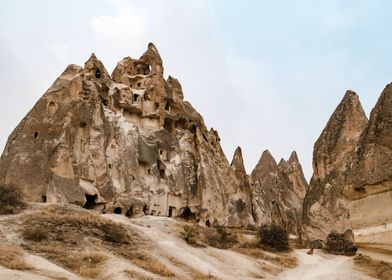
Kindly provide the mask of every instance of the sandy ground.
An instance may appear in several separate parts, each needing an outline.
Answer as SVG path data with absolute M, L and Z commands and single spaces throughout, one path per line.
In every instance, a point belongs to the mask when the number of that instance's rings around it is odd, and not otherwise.
M 129 219 L 123 216 L 112 214 L 103 215 L 110 219 L 130 226 L 141 232 L 143 236 L 152 240 L 158 247 L 154 249 L 153 256 L 158 258 L 183 279 L 192 279 L 186 267 L 192 268 L 205 274 L 214 276 L 220 279 L 251 279 L 270 278 L 273 276 L 262 270 L 261 266 L 266 263 L 265 262 L 228 250 L 223 250 L 209 247 L 205 248 L 195 248 L 188 245 L 179 236 L 182 227 L 181 223 L 174 219 L 166 218 L 162 217 L 146 216 L 140 219 Z M 166 261 L 168 259 L 174 259 L 186 266 L 180 268 Z
M 210 275 L 223 280 L 241 279 L 248 280 L 252 279 L 297 280 L 369 280 L 374 279 L 355 269 L 352 258 L 343 256 L 328 255 L 317 251 L 312 255 L 307 255 L 305 250 L 295 250 L 294 253 L 298 260 L 298 266 L 293 269 L 289 269 L 277 275 L 272 273 L 283 269 L 272 263 L 261 259 L 257 259 L 229 250 L 223 250 L 210 247 L 204 248 L 195 248 L 188 245 L 181 239 L 180 234 L 184 222 L 174 219 L 162 217 L 147 216 L 135 219 L 130 219 L 122 215 L 106 214 L 103 217 L 123 224 L 136 230 L 145 238 L 151 241 L 149 247 L 145 248 L 152 256 L 160 261 L 176 274 L 176 278 L 170 279 L 192 279 L 192 273 L 198 271 L 205 275 Z M 25 252 L 24 256 L 27 263 L 35 269 L 27 271 L 10 270 L 0 266 L 0 280 L 8 280 L 19 279 L 23 280 L 72 279 L 83 279 L 78 276 L 41 257 Z M 108 253 L 108 259 L 103 270 L 104 274 L 101 279 L 111 279 L 116 280 L 135 279 L 128 273 L 131 272 L 146 279 L 164 279 L 137 266 L 126 260 Z M 15 217 L 7 216 L 0 217 L 0 241 L 9 243 L 20 244 L 21 241 L 15 227 L 5 222 L 8 219 L 18 218 L 16 214 Z
M 273 279 L 278 280 L 332 280 L 371 280 L 376 278 L 369 277 L 357 270 L 355 270 L 352 258 L 344 256 L 338 256 L 325 254 L 317 251 L 312 255 L 308 255 L 306 250 L 295 250 L 298 261 L 298 265 L 296 268 L 285 271 Z

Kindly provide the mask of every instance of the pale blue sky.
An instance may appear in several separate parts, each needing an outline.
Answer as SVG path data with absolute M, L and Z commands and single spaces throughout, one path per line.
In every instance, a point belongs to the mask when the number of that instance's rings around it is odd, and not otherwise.
M 73 63 L 82 65 L 93 51 L 111 73 L 117 61 L 126 56 L 139 57 L 150 41 L 155 43 L 164 61 L 165 74 L 177 77 L 182 84 L 186 97 L 203 116 L 207 126 L 216 128 L 221 136 L 223 148 L 230 162 L 235 146 L 242 146 L 248 173 L 253 169 L 263 150 L 269 149 L 278 161 L 289 156 L 292 150 L 297 150 L 308 180 L 312 174 L 311 163 L 313 145 L 346 90 L 351 89 L 358 93 L 368 115 L 384 86 L 392 80 L 392 39 L 390 31 L 392 27 L 392 1 L 340 1 L 336 0 L 302 1 L 157 0 L 129 1 L 124 0 L 102 1 L 2 0 L 0 12 L 0 78 L 2 97 L 0 112 L 0 150 L 4 147 L 8 135 L 67 65 Z

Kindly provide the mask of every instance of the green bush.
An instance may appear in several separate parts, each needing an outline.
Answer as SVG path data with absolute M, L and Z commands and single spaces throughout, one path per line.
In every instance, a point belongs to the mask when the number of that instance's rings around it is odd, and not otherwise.
M 23 238 L 25 239 L 34 241 L 39 242 L 43 240 L 47 240 L 49 236 L 49 233 L 47 228 L 43 226 L 39 225 L 27 225 L 23 230 Z
M 345 255 L 352 256 L 356 254 L 357 248 L 353 242 L 353 234 L 351 230 L 348 230 L 344 233 L 339 233 L 335 231 L 330 232 L 327 237 L 325 246 L 324 250 L 329 253 L 334 254 L 341 255 Z
M 264 225 L 259 229 L 258 234 L 260 244 L 277 250 L 280 251 L 288 250 L 289 248 L 288 238 L 288 234 L 287 230 L 282 227 L 278 225 L 273 224 L 271 225 Z
M 0 186 L 0 214 L 12 214 L 16 213 L 25 207 L 25 203 L 23 201 L 22 196 L 23 198 L 22 193 L 19 188 L 11 186 L 1 185 Z

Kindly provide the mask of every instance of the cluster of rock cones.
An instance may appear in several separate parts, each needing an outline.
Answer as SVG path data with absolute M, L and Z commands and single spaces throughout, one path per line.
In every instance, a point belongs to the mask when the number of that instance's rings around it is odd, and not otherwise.
M 289 159 L 277 163 L 268 150 L 264 151 L 258 163 L 249 176 L 245 171 L 241 149 L 237 147 L 230 165 L 222 150 L 218 133 L 213 129 L 207 129 L 201 116 L 184 98 L 180 83 L 173 77 L 164 80 L 162 60 L 155 46 L 150 43 L 146 52 L 138 59 L 127 57 L 119 62 L 111 76 L 93 53 L 83 67 L 70 64 L 10 135 L 0 161 L 0 183 L 21 188 L 28 202 L 70 203 L 98 211 L 120 213 L 131 217 L 138 215 L 185 216 L 233 227 L 243 227 L 274 223 L 285 227 L 290 233 L 301 237 L 304 242 L 324 238 L 333 230 L 341 232 L 352 228 L 356 234 L 356 242 L 365 246 L 392 252 L 392 170 L 392 85 L 386 86 L 368 120 L 355 93 L 349 90 L 334 112 L 314 146 L 313 163 L 314 173 L 309 185 L 305 179 L 296 152 L 292 153 Z

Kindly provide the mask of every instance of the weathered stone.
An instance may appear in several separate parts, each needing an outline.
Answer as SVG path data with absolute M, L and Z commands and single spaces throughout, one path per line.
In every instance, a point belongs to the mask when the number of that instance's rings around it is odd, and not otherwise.
M 288 177 L 281 168 L 279 168 L 276 162 L 268 150 L 263 152 L 263 153 L 258 163 L 251 174 L 252 184 L 253 209 L 256 222 L 257 225 L 269 224 L 273 223 L 278 224 L 286 228 L 290 233 L 297 234 L 299 232 L 298 228 L 300 224 L 302 203 L 294 191 L 293 186 Z
M 324 240 L 328 233 L 332 230 L 339 232 L 343 232 L 351 228 L 349 218 L 348 201 L 342 194 L 342 190 L 345 184 L 347 176 L 346 174 L 350 167 L 352 161 L 353 153 L 358 141 L 360 135 L 367 123 L 367 118 L 363 110 L 358 97 L 353 91 L 347 91 L 343 99 L 335 110 L 314 146 L 313 159 L 313 167 L 314 171 L 309 188 L 304 200 L 303 209 L 303 221 L 302 236 L 305 241 L 319 239 Z
M 164 69 L 161 57 L 153 44 L 149 44 L 146 52 L 138 59 L 127 57 L 118 63 L 111 77 L 93 53 L 83 67 L 70 65 L 41 98 L 10 136 L 0 162 L 0 183 L 21 186 L 28 201 L 68 202 L 89 208 L 126 213 L 130 216 L 142 213 L 156 215 L 175 216 L 185 212 L 193 212 L 196 218 L 231 226 L 244 226 L 253 224 L 252 206 L 245 174 L 237 178 L 236 171 L 231 168 L 221 148 L 218 133 L 212 129 L 208 131 L 201 116 L 184 98 L 180 83 L 173 76 L 165 80 L 163 74 Z
M 302 203 L 308 188 L 308 184 L 306 180 L 300 163 L 296 152 L 294 151 L 293 151 L 290 156 L 288 160 L 286 161 L 282 158 L 278 165 L 283 171 L 286 174 L 293 186 L 293 189 L 298 198 L 300 199 Z
M 348 181 L 344 190 L 345 196 L 351 200 L 350 207 L 350 219 L 354 232 L 356 242 L 361 249 L 376 252 L 379 257 L 381 252 L 392 254 L 392 168 L 392 84 L 388 84 L 383 91 L 377 103 L 371 112 L 368 124 L 362 133 L 356 146 Z

